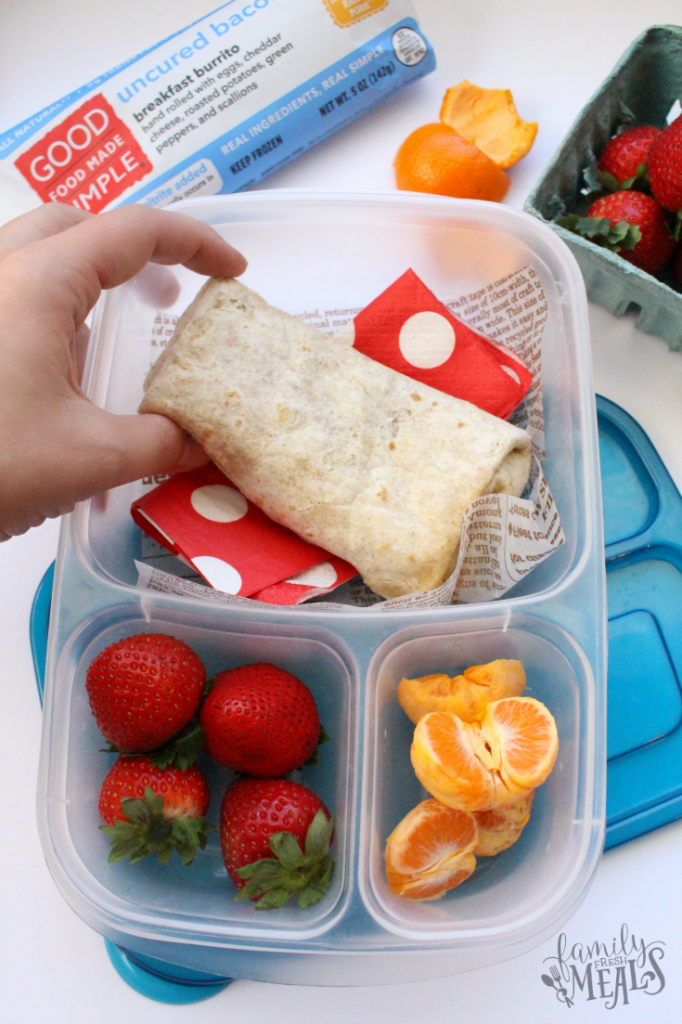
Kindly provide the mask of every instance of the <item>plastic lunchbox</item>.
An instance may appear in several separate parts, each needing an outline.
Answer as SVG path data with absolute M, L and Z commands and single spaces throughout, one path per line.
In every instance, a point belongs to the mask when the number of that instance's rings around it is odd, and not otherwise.
M 575 120 L 564 140 L 527 199 L 524 209 L 551 226 L 569 245 L 577 259 L 584 277 L 589 298 L 620 318 L 629 311 L 637 314 L 636 325 L 640 330 L 663 338 L 672 350 L 682 349 L 682 295 L 672 274 L 667 282 L 656 278 L 623 260 L 617 255 L 552 223 L 567 213 L 585 214 L 587 207 L 584 192 L 587 184 L 586 175 L 594 172 L 598 158 L 609 140 L 623 126 L 649 124 L 665 128 L 670 111 L 679 99 L 682 79 L 682 26 L 660 25 L 649 28 L 636 39 Z M 590 178 L 589 186 L 599 188 L 596 178 Z
M 531 217 L 497 205 L 407 194 L 350 195 L 273 191 L 191 201 L 176 208 L 212 224 L 250 258 L 245 282 L 288 311 L 362 307 L 410 266 L 439 296 L 458 296 L 530 264 L 542 282 L 550 308 L 542 346 L 547 455 L 544 470 L 562 517 L 566 544 L 497 602 L 414 610 L 279 608 L 254 602 L 240 608 L 137 589 L 134 559 L 140 557 L 141 536 L 128 514 L 142 483 L 125 486 L 79 506 L 62 526 L 49 635 L 38 803 L 40 834 L 50 870 L 69 904 L 91 927 L 131 953 L 215 976 L 318 985 L 379 984 L 443 976 L 508 959 L 536 945 L 562 925 L 586 894 L 602 852 L 605 810 L 605 576 L 596 421 L 584 289 L 576 261 L 556 235 Z M 303 913 L 292 904 L 268 913 L 234 901 L 215 833 L 189 870 L 176 863 L 109 864 L 97 811 L 98 789 L 110 763 L 89 708 L 83 682 L 87 665 L 101 649 L 123 636 L 152 631 L 169 632 L 191 644 L 211 672 L 255 660 L 272 660 L 301 677 L 313 690 L 330 741 L 322 748 L 320 765 L 302 769 L 302 777 L 337 814 L 334 881 L 323 901 Z M 391 895 L 383 874 L 383 847 L 388 833 L 424 795 L 410 766 L 411 725 L 394 698 L 400 676 L 456 670 L 499 657 L 523 659 L 531 694 L 548 704 L 557 721 L 561 745 L 556 768 L 537 796 L 531 821 L 517 844 L 497 858 L 481 859 L 472 880 L 437 902 L 413 903 Z M 135 281 L 105 294 L 97 307 L 84 386 L 94 401 L 117 413 L 133 413 L 141 397 L 155 310 Z M 231 773 L 206 760 L 214 822 Z M 201 279 L 180 267 L 178 313 L 196 292 Z

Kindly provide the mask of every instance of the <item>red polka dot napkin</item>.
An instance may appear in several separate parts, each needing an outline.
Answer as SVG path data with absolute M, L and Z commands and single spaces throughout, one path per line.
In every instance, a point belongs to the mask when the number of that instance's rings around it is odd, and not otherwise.
M 291 531 L 273 521 L 243 496 L 213 463 L 192 472 L 177 474 L 132 504 L 131 513 L 137 525 L 174 554 L 187 560 L 207 582 L 217 590 L 270 603 L 290 605 L 320 593 L 325 593 L 356 575 L 357 570 L 341 559 L 303 540 Z
M 340 335 L 365 355 L 411 378 L 473 404 L 501 418 L 507 418 L 521 401 L 530 387 L 532 376 L 517 356 L 475 331 L 453 315 L 412 271 L 408 270 L 354 318 L 352 324 L 343 329 Z

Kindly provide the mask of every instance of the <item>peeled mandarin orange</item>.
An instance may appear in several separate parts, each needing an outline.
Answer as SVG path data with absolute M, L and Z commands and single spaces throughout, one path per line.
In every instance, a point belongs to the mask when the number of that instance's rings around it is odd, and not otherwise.
M 497 781 L 491 770 L 492 761 L 481 740 L 479 726 L 466 723 L 454 715 L 443 712 L 432 712 L 421 718 L 415 730 L 411 751 L 412 763 L 417 777 L 426 790 L 439 801 L 451 807 L 469 811 L 490 807 L 499 802 Z
M 501 774 L 507 783 L 511 782 L 521 787 L 534 788 L 542 784 L 551 772 L 558 754 L 558 735 L 554 718 L 544 705 L 532 697 L 503 699 L 488 705 L 481 722 L 481 730 L 496 737 Z
M 455 130 L 464 138 L 475 145 L 487 155 L 501 168 L 508 168 L 525 156 L 532 146 L 537 133 L 538 124 L 523 121 L 519 116 L 510 90 L 484 89 L 464 80 L 458 85 L 449 89 L 445 94 L 440 114 L 441 121 Z
M 388 838 L 385 851 L 386 873 L 390 888 L 396 895 L 415 900 L 435 900 L 467 879 L 473 872 L 476 862 L 472 852 L 478 841 L 478 830 L 473 816 L 465 812 L 448 808 L 432 798 L 421 803 L 405 816 Z
M 487 155 L 448 126 L 440 123 L 433 123 L 422 126 L 409 135 L 399 149 L 394 162 L 397 186 L 401 190 L 431 193 L 453 197 L 494 201 L 500 202 L 509 188 L 509 180 L 503 171 Z
M 497 807 L 474 812 L 473 816 L 477 822 L 479 839 L 474 851 L 475 855 L 488 857 L 496 855 L 512 846 L 518 839 L 529 820 L 535 791 L 531 790 L 528 794 L 509 806 Z
M 439 674 L 412 679 L 402 678 L 397 689 L 398 700 L 408 716 L 416 724 L 425 714 L 435 711 L 442 711 L 454 714 L 466 722 L 473 722 L 479 717 L 488 703 L 510 696 L 518 696 L 524 691 L 526 678 L 522 662 L 514 659 L 499 659 L 487 664 L 473 666 L 464 670 L 464 674 L 453 677 Z
M 534 698 L 511 697 L 488 704 L 479 722 L 467 723 L 453 715 L 443 712 L 432 712 L 421 718 L 415 730 L 411 751 L 411 756 L 416 775 L 428 792 L 446 805 L 472 812 L 515 803 L 545 781 L 555 762 L 558 750 L 558 738 L 555 721 L 547 708 Z

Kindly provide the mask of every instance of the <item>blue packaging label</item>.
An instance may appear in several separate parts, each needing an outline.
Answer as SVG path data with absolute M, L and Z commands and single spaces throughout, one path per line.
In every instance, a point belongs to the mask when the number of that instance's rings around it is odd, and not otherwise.
M 93 212 L 135 201 L 157 208 L 188 197 L 240 191 L 260 180 L 404 86 L 435 68 L 434 52 L 418 27 L 406 0 L 255 0 L 249 4 L 233 0 L 141 55 L 102 76 L 0 136 L 0 170 L 36 202 L 61 201 Z

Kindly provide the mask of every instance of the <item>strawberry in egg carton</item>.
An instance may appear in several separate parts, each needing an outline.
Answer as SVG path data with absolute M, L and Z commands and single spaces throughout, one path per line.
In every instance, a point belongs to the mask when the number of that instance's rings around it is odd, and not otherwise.
M 227 593 L 271 604 L 292 605 L 331 591 L 357 575 L 357 571 L 345 561 L 304 540 L 271 519 L 244 497 L 214 464 L 173 477 L 134 503 L 130 511 L 135 522 L 153 539 L 193 566 L 211 587 Z M 336 337 L 352 345 L 363 354 L 411 378 L 473 404 L 500 418 L 508 418 L 524 397 L 532 381 L 530 373 L 514 353 L 482 336 L 452 314 L 410 269 L 356 316 Z

